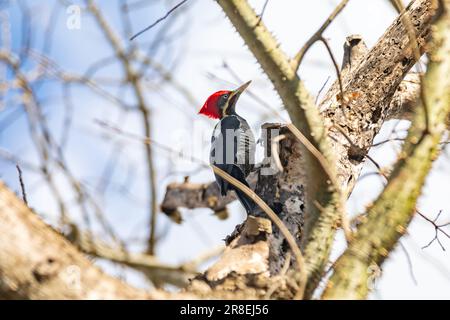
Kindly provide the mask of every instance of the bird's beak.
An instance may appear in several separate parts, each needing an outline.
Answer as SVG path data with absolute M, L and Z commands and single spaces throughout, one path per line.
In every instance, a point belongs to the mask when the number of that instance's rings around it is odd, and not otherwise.
M 230 97 L 228 101 L 228 105 L 232 108 L 234 108 L 240 96 L 250 84 L 251 82 L 252 81 L 248 81 L 235 90 L 231 92 Z
M 236 96 L 240 96 L 240 93 L 241 95 L 243 91 L 244 92 L 246 88 L 250 85 L 251 81 L 251 80 L 247 82 L 242 85 L 238 88 L 232 92 L 232 97 Z

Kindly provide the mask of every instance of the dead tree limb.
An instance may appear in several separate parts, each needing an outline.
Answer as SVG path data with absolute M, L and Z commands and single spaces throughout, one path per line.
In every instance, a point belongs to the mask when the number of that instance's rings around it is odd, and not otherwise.
M 132 268 L 143 273 L 156 287 L 160 287 L 164 284 L 170 284 L 182 288 L 186 287 L 189 283 L 189 280 L 199 274 L 198 265 L 218 255 L 223 252 L 223 247 L 218 247 L 211 250 L 194 259 L 178 265 L 169 264 L 161 262 L 157 257 L 144 253 L 129 252 L 120 247 L 113 247 L 96 238 L 89 234 L 80 232 L 75 227 L 67 237 L 71 242 L 83 252 L 93 257 L 100 258 Z
M 170 183 L 167 187 L 164 199 L 161 205 L 161 211 L 174 221 L 178 223 L 181 222 L 181 215 L 178 209 L 183 208 L 193 209 L 196 208 L 209 208 L 219 215 L 226 210 L 226 205 L 235 200 L 236 200 L 234 193 L 230 193 L 225 197 L 221 196 L 216 182 L 214 182 L 203 184 L 187 182 L 181 183 Z

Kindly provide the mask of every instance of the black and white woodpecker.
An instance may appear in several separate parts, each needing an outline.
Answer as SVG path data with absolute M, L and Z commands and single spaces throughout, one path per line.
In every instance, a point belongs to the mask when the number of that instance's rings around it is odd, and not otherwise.
M 236 113 L 236 104 L 241 94 L 249 85 L 252 81 L 249 81 L 233 91 L 225 90 L 216 92 L 208 98 L 199 113 L 211 118 L 220 120 L 215 127 L 212 136 L 211 141 L 210 164 L 216 166 L 230 175 L 245 185 L 249 186 L 246 179 L 253 167 L 255 156 L 255 141 L 254 136 L 246 120 Z M 248 214 L 252 213 L 255 203 L 246 194 L 218 175 L 214 175 L 218 184 L 222 195 L 225 196 L 229 190 L 234 190 L 238 198 Z

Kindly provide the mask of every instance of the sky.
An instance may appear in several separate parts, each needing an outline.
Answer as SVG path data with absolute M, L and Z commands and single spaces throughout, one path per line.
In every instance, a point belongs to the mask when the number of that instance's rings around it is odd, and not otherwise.
M 171 19 L 178 19 L 172 27 L 167 49 L 152 52 L 152 58 L 170 69 L 176 81 L 191 92 L 193 99 L 188 101 L 170 86 L 164 85 L 149 71 L 145 94 L 152 108 L 152 139 L 208 161 L 209 138 L 215 121 L 199 117 L 197 112 L 210 93 L 222 89 L 231 89 L 240 84 L 230 73 L 231 68 L 242 81 L 253 80 L 250 89 L 261 99 L 276 109 L 280 116 L 268 115 L 262 117 L 261 105 L 248 95 L 243 95 L 239 102 L 239 113 L 247 119 L 258 137 L 261 123 L 284 121 L 288 118 L 271 84 L 217 4 L 210 0 L 189 0 L 184 9 L 137 39 L 140 44 L 151 42 Z M 107 213 L 107 218 L 121 237 L 133 242 L 133 250 L 142 250 L 148 230 L 148 215 L 146 209 L 146 187 L 142 148 L 139 142 L 113 138 L 95 123 L 98 118 L 117 125 L 126 132 L 142 133 L 141 123 L 135 113 L 124 111 L 88 90 L 76 87 L 71 90 L 73 115 L 72 129 L 65 150 L 65 157 L 72 172 L 94 192 L 106 177 L 112 184 L 99 198 Z M 402 241 L 383 266 L 382 276 L 370 298 L 375 299 L 413 299 L 450 298 L 449 252 L 442 250 L 436 242 L 426 249 L 421 249 L 434 237 L 434 228 L 422 218 L 416 216 Z M 82 11 L 80 29 L 67 29 L 67 20 L 71 15 L 60 8 L 56 24 L 48 28 L 47 23 L 55 2 L 30 0 L 33 16 L 29 24 L 36 35 L 33 42 L 39 49 L 50 29 L 54 39 L 49 54 L 63 70 L 82 75 L 95 62 L 112 54 L 88 13 Z M 218 219 L 207 209 L 182 210 L 184 223 L 176 226 L 163 215 L 158 216 L 160 242 L 156 251 L 162 261 L 172 263 L 187 261 L 222 241 L 245 216 L 238 202 L 230 205 L 230 217 L 224 221 Z M 320 25 L 336 5 L 337 1 L 303 1 L 273 0 L 268 2 L 263 19 L 287 54 L 293 56 Z M 342 57 L 344 38 L 351 34 L 361 34 L 370 49 L 397 15 L 386 0 L 351 0 L 345 9 L 325 32 L 335 56 Z M 441 222 L 450 221 L 450 203 L 445 200 L 450 188 L 449 156 L 444 154 L 435 162 L 419 202 L 420 211 L 433 219 L 442 209 Z M 180 182 L 187 173 L 193 182 L 207 182 L 213 179 L 212 173 L 162 150 L 155 149 L 158 192 L 158 202 L 162 201 L 167 183 Z M 36 160 L 36 154 L 31 147 L 24 117 L 18 117 L 13 123 L 10 118 L 15 109 L 8 104 L 0 108 L 0 149 L 19 155 L 32 162 Z M 316 44 L 307 53 L 300 69 L 300 76 L 312 94 L 316 95 L 329 76 L 328 86 L 335 78 L 333 66 L 323 46 Z M 41 85 L 38 92 L 41 99 L 52 99 L 45 110 L 53 135 L 60 137 L 64 131 L 67 108 L 63 107 L 60 87 L 51 81 Z M 42 179 L 31 172 L 25 171 L 30 204 L 50 223 L 56 223 L 58 208 L 48 197 L 49 190 L 42 183 Z M 347 204 L 350 215 L 361 213 L 383 188 L 383 180 L 370 174 L 359 181 Z M 164 15 L 177 1 L 150 1 L 150 5 L 132 13 L 133 30 L 137 31 Z M 398 142 L 371 149 L 370 155 L 382 166 L 392 163 L 400 147 Z M 7 12 L 11 20 L 12 44 L 16 49 L 21 43 L 22 17 L 15 3 Z M 113 29 L 122 30 L 118 13 L 118 1 L 97 0 Z M 0 159 L 0 177 L 14 190 L 19 191 L 14 165 Z M 375 141 L 384 141 L 395 125 L 403 137 L 409 123 L 387 122 Z M 98 72 L 98 76 L 117 78 L 121 71 L 119 65 L 109 65 Z M 68 198 L 74 198 L 63 176 L 57 176 L 58 185 Z M 124 276 L 133 284 L 143 286 L 142 276 L 127 271 Z M 134 103 L 130 91 L 109 89 L 130 104 Z M 98 263 L 109 272 L 122 275 L 122 269 L 107 263 Z M 343 237 L 339 233 L 333 256 L 337 257 L 343 248 Z M 71 212 L 76 221 L 82 223 L 80 210 L 74 205 Z M 362 174 L 374 172 L 374 165 L 367 163 Z M 262 10 L 263 0 L 251 2 L 257 11 Z M 119 150 L 121 155 L 109 166 L 111 155 Z M 450 240 L 441 236 L 444 247 L 450 247 Z M 66 1 L 81 5 L 82 1 Z M 126 195 L 122 192 L 124 187 L 129 191 Z M 33 68 L 32 60 L 26 67 Z

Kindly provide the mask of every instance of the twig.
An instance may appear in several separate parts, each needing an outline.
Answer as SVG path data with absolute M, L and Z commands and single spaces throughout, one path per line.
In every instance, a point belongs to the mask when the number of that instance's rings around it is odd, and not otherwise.
M 336 17 L 345 7 L 349 0 L 342 0 L 338 5 L 322 25 L 311 37 L 304 45 L 296 55 L 292 61 L 292 65 L 295 71 L 297 71 L 302 61 L 305 54 L 313 44 L 321 38 L 323 33 Z
M 171 9 L 162 17 L 156 20 L 154 23 L 140 31 L 130 38 L 130 41 L 134 40 L 137 37 L 143 33 L 149 30 L 155 26 L 160 22 L 164 20 L 174 11 L 188 1 L 189 0 L 183 0 Z
M 149 137 L 143 136 L 125 131 L 102 120 L 96 119 L 95 122 L 102 127 L 110 130 L 117 134 L 127 138 L 139 141 L 145 144 L 151 144 L 161 149 L 174 154 L 181 158 L 186 159 L 194 163 L 198 163 L 200 165 L 204 167 L 208 167 L 209 169 L 209 164 L 201 159 L 197 158 L 193 156 L 187 156 L 181 151 L 176 150 L 168 146 L 155 141 Z
M 404 252 L 406 257 L 410 273 L 412 279 L 415 285 L 417 286 L 418 284 L 417 280 L 415 276 L 413 268 L 413 264 L 410 256 L 408 251 L 407 250 L 406 246 L 404 245 L 402 241 L 399 241 L 400 246 Z
M 27 196 L 23 179 L 22 172 L 21 168 L 20 168 L 19 164 L 16 164 L 16 168 L 17 168 L 20 185 L 22 194 L 22 198 L 25 204 L 28 206 Z
M 384 173 L 381 167 L 376 160 L 372 158 L 369 154 L 366 154 L 365 157 L 371 162 L 372 162 L 377 169 L 379 174 L 387 181 L 388 181 L 388 178 Z
M 400 138 L 396 137 L 394 138 L 390 138 L 373 144 L 372 147 L 377 147 L 381 145 L 389 142 L 398 141 L 403 141 L 401 142 L 405 141 L 405 138 Z
M 269 0 L 266 0 L 264 4 L 261 12 L 259 16 L 259 19 L 257 25 L 259 25 L 262 20 L 264 13 L 266 9 L 267 3 L 268 5 Z
M 319 90 L 316 96 L 315 100 L 315 104 L 317 104 L 318 100 L 320 96 L 320 95 L 324 89 L 330 78 L 331 77 L 327 77 L 326 81 L 324 83 L 320 89 Z
M 340 68 L 329 45 L 327 40 L 321 36 L 320 36 L 319 40 L 324 44 L 331 59 L 337 76 L 340 90 L 340 97 L 341 102 L 344 106 L 343 111 L 345 117 L 345 110 L 346 100 L 344 96 L 344 92 L 342 79 L 341 75 Z
M 440 210 L 435 219 L 432 220 L 427 217 L 418 210 L 415 211 L 420 215 L 420 216 L 431 224 L 432 224 L 435 230 L 435 235 L 431 241 L 426 245 L 421 248 L 423 249 L 427 248 L 435 241 L 437 241 L 443 251 L 447 251 L 443 245 L 440 240 L 438 236 L 439 232 L 440 232 L 445 236 L 450 239 L 450 234 L 449 234 L 442 228 L 450 225 L 450 222 L 442 224 L 437 224 L 437 220 L 438 220 L 442 212 L 442 210 Z
M 355 144 L 353 142 L 350 137 L 346 134 L 343 128 L 337 124 L 333 124 L 332 128 L 335 128 L 340 132 L 350 145 L 351 150 L 352 149 L 356 151 L 354 152 L 360 153 L 364 152 L 364 150 Z M 382 169 L 380 165 L 367 153 L 363 155 L 362 156 L 363 156 L 373 163 L 377 169 L 379 174 L 387 180 L 388 180 L 388 178 L 382 171 Z

